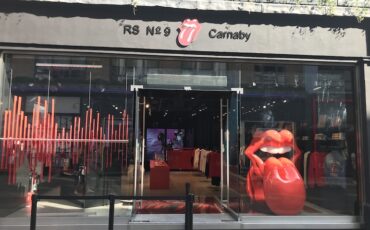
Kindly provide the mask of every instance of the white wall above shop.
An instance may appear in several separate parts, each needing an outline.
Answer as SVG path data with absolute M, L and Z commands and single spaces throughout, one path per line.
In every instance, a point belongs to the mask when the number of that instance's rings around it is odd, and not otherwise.
M 312 15 L 322 15 L 345 16 L 355 16 L 359 18 L 366 17 L 370 17 L 370 3 L 366 0 L 345 0 L 327 1 L 326 5 L 318 5 L 325 1 L 315 0 L 247 0 L 243 1 L 219 0 L 150 0 L 19 0 L 22 1 L 47 2 L 66 3 L 91 4 L 120 5 L 147 6 L 154 6 L 189 9 L 210 10 L 243 11 L 251 12 L 270 13 L 295 14 Z

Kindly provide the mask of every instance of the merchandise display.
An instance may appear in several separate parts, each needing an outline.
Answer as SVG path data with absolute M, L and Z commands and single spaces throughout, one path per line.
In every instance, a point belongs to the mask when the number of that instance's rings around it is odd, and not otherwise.
M 169 189 L 170 181 L 169 173 L 169 169 L 168 165 L 164 161 L 158 160 L 151 160 L 150 163 L 150 189 Z

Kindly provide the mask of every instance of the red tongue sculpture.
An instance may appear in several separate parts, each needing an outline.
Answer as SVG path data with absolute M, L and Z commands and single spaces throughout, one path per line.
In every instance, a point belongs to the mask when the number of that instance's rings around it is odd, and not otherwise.
M 304 184 L 301 176 L 295 165 L 301 154 L 301 152 L 295 144 L 293 134 L 287 130 L 281 130 L 280 132 L 273 130 L 268 130 L 255 137 L 245 151 L 246 156 L 251 160 L 252 165 L 247 176 L 247 183 L 246 187 L 247 193 L 253 202 L 265 202 L 272 212 L 278 215 L 294 215 L 299 213 L 303 208 L 306 196 Z M 285 147 L 289 147 L 294 150 L 294 155 L 291 160 L 284 158 L 269 157 L 265 162 L 254 153 L 264 147 L 273 147 L 278 148 Z
M 281 158 L 277 159 L 274 157 L 270 157 L 265 163 L 265 168 L 263 182 L 263 186 L 265 197 L 265 201 L 268 206 L 275 214 L 282 215 L 295 215 L 299 213 L 302 209 L 304 205 L 306 195 L 303 180 L 295 166 L 289 159 L 285 158 Z

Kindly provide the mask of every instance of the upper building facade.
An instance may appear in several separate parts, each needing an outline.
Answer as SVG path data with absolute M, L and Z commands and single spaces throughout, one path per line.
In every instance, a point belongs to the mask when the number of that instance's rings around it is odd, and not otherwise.
M 0 229 L 26 229 L 29 224 L 29 195 L 34 194 L 63 196 L 82 195 L 154 195 L 165 196 L 182 195 L 184 183 L 190 182 L 194 195 L 194 229 L 334 229 L 369 229 L 370 159 L 369 111 L 370 89 L 369 8 L 366 1 L 282 1 L 120 0 L 5 0 L 0 2 L 0 204 Z M 160 228 L 183 228 L 183 207 L 180 202 L 133 202 L 124 200 L 116 204 L 116 227 L 125 229 Z M 39 227 L 105 229 L 106 204 L 102 201 L 52 202 L 39 201 Z

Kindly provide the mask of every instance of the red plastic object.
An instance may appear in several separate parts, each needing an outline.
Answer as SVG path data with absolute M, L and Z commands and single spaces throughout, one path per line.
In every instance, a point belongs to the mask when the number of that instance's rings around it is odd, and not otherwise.
M 167 164 L 163 161 L 157 160 L 151 160 L 150 163 L 150 189 L 169 189 L 169 168 Z

